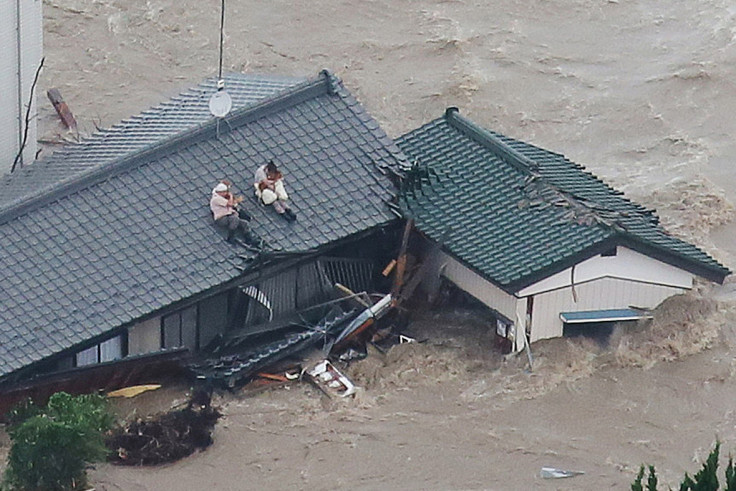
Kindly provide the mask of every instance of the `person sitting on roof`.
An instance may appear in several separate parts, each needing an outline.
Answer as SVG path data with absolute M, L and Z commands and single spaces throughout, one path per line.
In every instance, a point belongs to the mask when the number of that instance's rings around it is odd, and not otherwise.
M 236 206 L 243 199 L 234 197 L 230 192 L 229 187 L 229 181 L 224 180 L 217 184 L 212 191 L 210 206 L 213 216 L 215 224 L 228 230 L 227 242 L 235 243 L 235 236 L 238 230 L 242 232 L 247 243 L 255 243 L 256 241 L 249 229 L 247 220 L 242 219 L 239 215 Z
M 273 161 L 269 159 L 269 162 L 261 166 L 255 171 L 254 180 L 254 184 L 256 196 L 266 205 L 272 205 L 278 214 L 290 221 L 296 220 L 296 215 L 290 208 L 286 202 L 289 198 L 288 194 L 285 189 L 283 181 L 283 176 Z

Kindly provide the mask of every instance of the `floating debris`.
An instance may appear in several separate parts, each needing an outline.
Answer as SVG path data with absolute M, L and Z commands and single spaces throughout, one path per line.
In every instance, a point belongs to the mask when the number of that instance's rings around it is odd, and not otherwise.
M 159 389 L 162 386 L 159 384 L 149 384 L 145 385 L 138 385 L 127 387 L 112 391 L 107 393 L 107 396 L 111 398 L 122 397 L 127 398 L 131 398 L 145 392 Z
M 540 473 L 540 477 L 547 479 L 555 479 L 575 477 L 576 476 L 585 474 L 584 471 L 577 471 L 563 470 L 551 467 L 542 467 Z
M 105 444 L 112 451 L 108 460 L 119 465 L 157 465 L 176 461 L 211 445 L 213 441 L 211 435 L 215 424 L 222 414 L 211 406 L 209 394 L 197 392 L 186 408 L 145 419 L 138 419 L 114 431 Z
M 354 394 L 357 388 L 351 380 L 343 374 L 328 360 L 322 360 L 312 367 L 305 370 L 306 375 L 308 375 L 313 383 L 328 395 L 336 395 L 340 397 L 347 397 Z

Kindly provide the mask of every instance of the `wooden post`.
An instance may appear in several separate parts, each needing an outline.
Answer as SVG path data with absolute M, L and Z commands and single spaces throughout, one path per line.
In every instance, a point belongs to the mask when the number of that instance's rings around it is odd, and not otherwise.
M 406 267 L 407 258 L 406 254 L 408 245 L 409 238 L 413 224 L 413 219 L 408 219 L 405 226 L 398 258 L 397 259 L 396 274 L 392 291 L 393 302 L 395 303 L 399 297 L 399 293 L 403 285 L 404 278 Z

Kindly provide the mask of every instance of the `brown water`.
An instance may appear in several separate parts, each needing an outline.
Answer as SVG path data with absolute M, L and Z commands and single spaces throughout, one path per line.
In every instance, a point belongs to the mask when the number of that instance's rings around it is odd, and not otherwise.
M 221 399 L 226 416 L 216 428 L 214 445 L 206 451 L 167 467 L 133 469 L 102 465 L 93 474 L 96 488 L 108 490 L 199 489 L 475 489 L 628 489 L 640 463 L 656 463 L 661 481 L 675 486 L 686 471 L 693 472 L 718 436 L 729 451 L 736 447 L 736 414 L 732 402 L 736 394 L 736 365 L 733 361 L 735 312 L 709 299 L 689 297 L 673 300 L 657 314 L 652 328 L 616 337 L 612 349 L 602 349 L 590 341 L 558 339 L 535 343 L 535 371 L 527 371 L 524 357 L 504 360 L 493 352 L 492 330 L 465 312 L 425 315 L 412 328 L 430 337 L 425 343 L 395 346 L 385 357 L 375 353 L 347 371 L 362 388 L 355 399 L 331 402 L 307 385 L 293 385 L 260 393 L 240 393 Z M 585 475 L 562 481 L 542 480 L 538 474 L 543 465 L 585 471 Z M 140 396 L 139 407 L 147 407 L 154 393 Z M 682 317 L 688 317 L 687 339 L 682 342 Z
M 227 70 L 314 76 L 324 66 L 336 72 L 393 137 L 441 115 L 447 105 L 493 129 L 561 153 L 582 164 L 645 205 L 656 207 L 671 232 L 693 241 L 733 268 L 736 263 L 736 225 L 732 224 L 736 184 L 734 132 L 736 104 L 736 8 L 729 1 L 513 0 L 331 0 L 254 2 L 228 0 L 225 64 Z M 649 333 L 621 336 L 614 352 L 603 353 L 594 345 L 557 340 L 536 345 L 538 371 L 526 373 L 520 360 L 503 362 L 491 354 L 491 333 L 467 316 L 423 320 L 423 327 L 435 333 L 430 344 L 402 348 L 386 360 L 369 360 L 355 377 L 365 388 L 358 399 L 341 406 L 327 405 L 309 389 L 299 386 L 226 402 L 227 420 L 218 427 L 213 448 L 169 467 L 136 470 L 101 466 L 94 474 L 98 489 L 338 489 L 627 489 L 640 463 L 654 463 L 672 486 L 685 471 L 693 472 L 718 435 L 727 451 L 736 448 L 734 354 L 734 283 L 716 289 L 704 288 L 705 304 L 687 299 L 666 308 L 672 319 Z M 46 61 L 42 88 L 59 87 L 85 132 L 117 122 L 217 73 L 219 4 L 216 0 L 47 0 L 44 5 Z M 584 470 L 585 476 L 551 482 L 537 477 L 542 465 Z M 40 118 L 47 139 L 60 132 L 52 108 L 44 102 Z

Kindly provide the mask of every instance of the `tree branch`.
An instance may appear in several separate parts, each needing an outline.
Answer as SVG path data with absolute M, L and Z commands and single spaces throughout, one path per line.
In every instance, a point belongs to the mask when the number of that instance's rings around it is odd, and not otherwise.
M 31 116 L 31 111 L 35 89 L 40 73 L 45 61 L 45 57 L 43 57 L 36 71 L 34 79 L 31 87 L 29 99 L 29 105 L 28 103 L 25 119 L 25 125 L 23 137 L 21 145 L 10 170 L 11 173 L 15 171 L 18 163 L 21 160 L 23 152 L 27 143 L 29 129 Z

